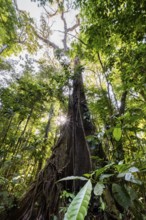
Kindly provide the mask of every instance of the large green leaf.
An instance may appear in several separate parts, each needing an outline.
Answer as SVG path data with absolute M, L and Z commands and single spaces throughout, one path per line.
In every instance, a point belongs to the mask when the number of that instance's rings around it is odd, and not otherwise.
M 112 184 L 112 191 L 114 195 L 115 200 L 120 204 L 118 205 L 120 205 L 124 208 L 126 209 L 130 207 L 128 206 L 131 206 L 131 199 L 127 191 L 124 186 L 123 186 L 116 184 Z
M 88 181 L 79 192 L 73 200 L 69 206 L 64 218 L 64 220 L 84 220 L 84 219 L 87 214 L 88 205 L 90 200 L 92 188 L 92 185 L 90 180 L 88 180 Z

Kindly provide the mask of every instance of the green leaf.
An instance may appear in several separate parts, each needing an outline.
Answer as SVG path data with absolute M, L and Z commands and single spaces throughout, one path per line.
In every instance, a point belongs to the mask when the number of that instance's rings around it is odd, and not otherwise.
M 118 174 L 117 177 L 120 178 L 124 177 L 126 181 L 127 181 L 141 185 L 142 183 L 140 180 L 136 179 L 132 173 L 139 172 L 139 169 L 136 167 L 130 167 L 129 169 L 125 170 L 125 171 Z
M 103 180 L 110 177 L 114 175 L 115 174 L 103 174 L 100 176 L 100 180 Z
M 91 176 L 91 174 L 87 173 L 86 173 L 82 175 L 88 178 L 92 177 Z
M 120 140 L 122 135 L 122 131 L 121 128 L 117 127 L 115 127 L 113 131 L 113 136 L 117 142 L 118 141 Z
M 129 164 L 124 164 L 120 163 L 118 164 L 117 164 L 114 166 L 119 173 L 127 172 L 127 170 L 132 166 Z
M 126 189 L 131 199 L 132 202 L 133 200 L 137 199 L 138 195 L 137 197 L 137 193 L 132 187 L 126 186 Z
M 130 205 L 131 207 L 131 199 L 127 191 L 124 186 L 123 186 L 116 184 L 112 184 L 112 191 L 114 195 L 115 200 L 119 203 L 119 206 L 120 204 L 123 208 L 128 209 L 129 207 Z
M 103 172 L 107 170 L 104 166 L 103 168 L 100 168 L 95 171 L 96 177 L 100 176 Z
M 95 186 L 94 189 L 94 194 L 97 196 L 102 195 L 103 191 L 105 187 L 103 183 L 98 182 Z
M 132 177 L 132 173 L 126 173 L 125 175 L 125 179 L 126 181 L 130 181 L 131 177 Z
M 121 172 L 123 173 L 120 173 L 116 176 L 119 178 L 125 177 L 125 176 L 127 172 Z
M 64 220 L 84 220 L 84 219 L 87 214 L 88 205 L 91 197 L 92 185 L 90 180 L 88 180 L 88 182 L 84 185 L 76 196 L 73 200 L 69 206 L 64 218 Z
M 104 211 L 106 207 L 106 205 L 101 196 L 100 199 L 100 205 L 101 203 L 100 207 L 102 211 L 103 210 Z
M 135 172 L 139 172 L 139 169 L 137 167 L 131 167 L 129 169 L 126 164 L 125 165 L 122 165 L 123 166 L 123 169 L 119 169 L 119 174 L 118 174 L 118 177 L 122 177 L 125 176 L 126 173 L 135 173 Z M 117 169 L 119 165 L 116 166 Z M 121 171 L 124 171 L 124 172 L 121 172 Z M 121 166 L 121 165 L 120 166 Z M 129 166 L 129 165 L 128 165 Z M 125 169 L 124 169 L 125 168 Z M 128 169 L 127 168 L 128 168 Z
M 95 174 L 97 178 L 99 176 L 112 166 L 114 165 L 113 161 L 112 163 L 108 164 L 105 166 L 94 171 L 93 174 Z
M 136 179 L 132 173 L 126 173 L 125 178 L 125 180 L 136 184 L 141 185 L 142 183 L 140 180 Z
M 87 181 L 88 179 L 84 177 L 76 176 L 71 176 L 63 178 L 58 181 L 57 182 L 69 180 L 80 180 Z
M 60 194 L 60 198 L 72 198 L 72 199 L 76 196 L 74 194 L 69 192 L 65 190 L 63 190 L 61 196 Z
M 139 169 L 136 167 L 130 167 L 129 170 L 129 172 L 134 173 L 135 172 L 139 172 Z

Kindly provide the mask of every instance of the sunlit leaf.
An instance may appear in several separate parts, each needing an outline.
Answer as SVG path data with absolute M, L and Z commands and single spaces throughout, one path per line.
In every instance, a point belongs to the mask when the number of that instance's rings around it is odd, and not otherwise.
M 58 182 L 62 181 L 71 180 L 80 180 L 87 181 L 88 179 L 84 177 L 76 176 L 68 176 L 70 177 L 66 177 L 59 180 Z
M 122 135 L 122 131 L 121 128 L 117 127 L 115 127 L 113 131 L 113 136 L 117 142 L 118 141 L 120 140 Z
M 88 205 L 90 200 L 92 188 L 92 185 L 90 180 L 88 180 L 88 181 L 79 192 L 73 200 L 69 206 L 64 218 L 64 220 L 84 220 L 85 216 L 87 215 Z

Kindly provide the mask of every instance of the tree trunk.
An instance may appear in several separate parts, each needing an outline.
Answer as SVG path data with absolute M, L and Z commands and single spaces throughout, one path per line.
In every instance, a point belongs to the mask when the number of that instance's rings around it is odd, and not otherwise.
M 75 71 L 73 86 L 73 92 L 69 99 L 68 115 L 68 119 L 62 130 L 60 137 L 56 145 L 52 151 L 52 156 L 48 160 L 46 165 L 42 171 L 40 171 L 36 180 L 31 186 L 29 190 L 18 204 L 19 208 L 13 209 L 8 213 L 6 217 L 1 219 L 14 220 L 42 220 L 51 219 L 51 216 L 55 215 L 58 216 L 58 219 L 62 219 L 59 214 L 60 194 L 62 189 L 76 191 L 81 187 L 81 183 L 79 181 L 72 184 L 72 181 L 66 182 L 61 182 L 57 183 L 57 181 L 64 177 L 73 175 L 77 176 L 81 176 L 85 173 L 89 173 L 91 169 L 91 164 L 90 153 L 87 141 L 86 140 L 86 136 L 94 133 L 95 129 L 90 119 L 89 111 L 87 107 L 84 91 L 82 76 L 82 68 L 78 65 Z
M 39 160 L 38 163 L 37 172 L 36 170 L 36 174 L 37 176 L 39 172 L 42 168 L 43 164 L 43 158 L 46 154 L 47 143 L 48 137 L 48 136 L 50 129 L 51 120 L 53 115 L 54 109 L 53 105 L 52 103 L 50 109 L 49 113 L 48 120 L 45 130 L 44 138 L 43 143 L 41 147 L 42 156 Z

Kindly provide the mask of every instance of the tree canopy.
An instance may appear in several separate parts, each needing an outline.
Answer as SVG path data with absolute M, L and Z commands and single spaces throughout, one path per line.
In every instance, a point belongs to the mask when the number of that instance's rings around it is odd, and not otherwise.
M 37 1 L 40 7 L 44 7 L 44 13 L 40 19 L 40 25 L 36 24 L 27 12 L 19 10 L 16 1 L 8 1 L 0 0 L 0 32 L 0 75 L 12 74 L 12 81 L 0 87 L 0 178 L 0 219 L 5 220 L 17 219 L 22 220 L 50 219 L 67 220 L 98 219 L 132 219 L 146 219 L 146 188 L 146 92 L 146 2 L 133 0 L 110 0 L 105 1 L 97 0 L 87 0 Z M 62 30 L 55 30 L 62 35 L 62 42 L 58 46 L 51 36 L 51 23 L 54 18 L 62 22 Z M 25 62 L 19 67 L 9 62 L 14 54 L 18 60 L 25 52 Z M 70 24 L 70 13 L 75 14 L 73 24 Z M 43 55 L 35 58 L 35 52 Z

